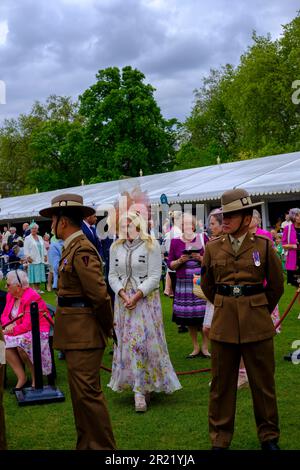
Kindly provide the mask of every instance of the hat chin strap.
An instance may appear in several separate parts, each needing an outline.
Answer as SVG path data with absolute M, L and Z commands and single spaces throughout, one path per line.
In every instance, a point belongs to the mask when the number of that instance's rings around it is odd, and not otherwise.
M 54 234 L 57 239 L 59 239 L 58 232 L 57 233 L 58 224 L 62 215 L 61 213 L 58 213 L 56 221 L 54 228 Z

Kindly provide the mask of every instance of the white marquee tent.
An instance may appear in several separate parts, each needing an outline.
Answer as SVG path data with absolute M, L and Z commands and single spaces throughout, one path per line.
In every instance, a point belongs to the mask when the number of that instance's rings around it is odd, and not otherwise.
M 218 200 L 223 192 L 234 187 L 243 187 L 255 198 L 268 200 L 291 199 L 300 199 L 300 152 L 292 153 L 210 166 L 177 171 L 103 183 L 92 184 L 30 195 L 5 198 L 0 200 L 0 220 L 4 222 L 21 221 L 38 218 L 39 210 L 50 205 L 51 199 L 62 192 L 77 193 L 83 196 L 85 204 L 96 208 L 106 204 L 113 204 L 117 199 L 121 191 L 125 188 L 132 188 L 138 183 L 143 190 L 147 190 L 152 203 L 159 203 L 161 193 L 167 194 L 169 203 L 195 201 L 209 205 Z

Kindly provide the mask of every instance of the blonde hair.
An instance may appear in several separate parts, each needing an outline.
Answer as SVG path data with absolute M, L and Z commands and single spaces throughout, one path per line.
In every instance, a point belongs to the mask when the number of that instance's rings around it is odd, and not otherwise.
M 122 222 L 126 220 L 130 220 L 134 224 L 136 228 L 139 233 L 141 239 L 145 242 L 147 249 L 151 250 L 154 246 L 155 238 L 149 234 L 147 229 L 148 225 L 148 221 L 147 221 L 137 212 L 129 211 L 128 213 L 123 215 L 119 220 L 118 234 L 120 231 L 120 226 Z M 118 238 L 112 245 L 115 246 L 122 244 L 126 241 L 126 238 Z

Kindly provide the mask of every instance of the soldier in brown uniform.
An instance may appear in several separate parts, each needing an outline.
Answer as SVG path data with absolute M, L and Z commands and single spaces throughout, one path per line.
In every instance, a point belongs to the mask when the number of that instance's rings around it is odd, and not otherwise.
M 6 450 L 7 448 L 6 444 L 5 425 L 5 421 L 3 403 L 3 393 L 4 379 L 5 349 L 5 345 L 1 326 L 0 324 L 0 450 Z
M 209 417 L 209 428 L 213 451 L 228 448 L 233 437 L 238 373 L 241 356 L 243 357 L 252 394 L 258 436 L 263 450 L 279 450 L 277 443 L 279 436 L 278 420 L 274 376 L 275 367 L 273 345 L 274 327 L 270 315 L 283 293 L 283 275 L 280 261 L 269 239 L 248 233 L 248 228 L 251 221 L 253 207 L 261 203 L 252 203 L 248 193 L 243 188 L 224 192 L 221 199 L 223 215 L 223 236 L 207 244 L 203 262 L 201 287 L 209 300 L 214 304 L 214 315 L 210 332 L 212 355 L 212 380 L 210 392 Z
M 82 232 L 80 226 L 82 219 L 87 216 L 95 213 L 94 209 L 84 206 L 82 197 L 74 194 L 63 194 L 52 199 L 50 208 L 41 210 L 40 214 L 45 217 L 52 217 L 52 228 L 57 238 L 65 240 L 59 267 L 58 290 L 58 306 L 55 318 L 54 337 L 54 348 L 65 351 L 70 390 L 77 433 L 77 441 L 76 450 L 112 450 L 116 447 L 106 402 L 101 389 L 99 372 L 104 351 L 108 337 L 112 336 L 113 326 L 113 316 L 110 299 L 102 273 L 102 267 L 101 260 L 95 248 Z

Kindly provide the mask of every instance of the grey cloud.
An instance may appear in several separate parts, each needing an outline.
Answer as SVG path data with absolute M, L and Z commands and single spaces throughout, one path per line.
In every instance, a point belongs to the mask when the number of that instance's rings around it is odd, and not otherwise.
M 57 0 L 13 0 L 0 0 L 0 19 L 8 19 L 9 32 L 6 45 L 0 46 L 0 80 L 5 80 L 7 87 L 7 105 L 0 105 L 0 122 L 6 117 L 16 116 L 22 112 L 29 112 L 34 101 L 38 99 L 43 101 L 52 93 L 76 97 L 95 81 L 95 75 L 99 69 L 111 66 L 131 65 L 140 69 L 146 76 L 146 81 L 157 88 L 155 95 L 164 115 L 183 119 L 190 113 L 193 97 L 193 89 L 199 87 L 202 77 L 209 73 L 209 69 L 227 63 L 238 63 L 239 58 L 251 41 L 252 30 L 256 29 L 259 34 L 266 34 L 269 30 L 276 38 L 280 33 L 282 24 L 289 22 L 296 14 L 299 0 L 269 0 L 248 2 L 244 0 L 211 0 L 206 2 L 197 0 L 165 0 L 152 6 L 150 0 L 119 0 L 80 2 Z

